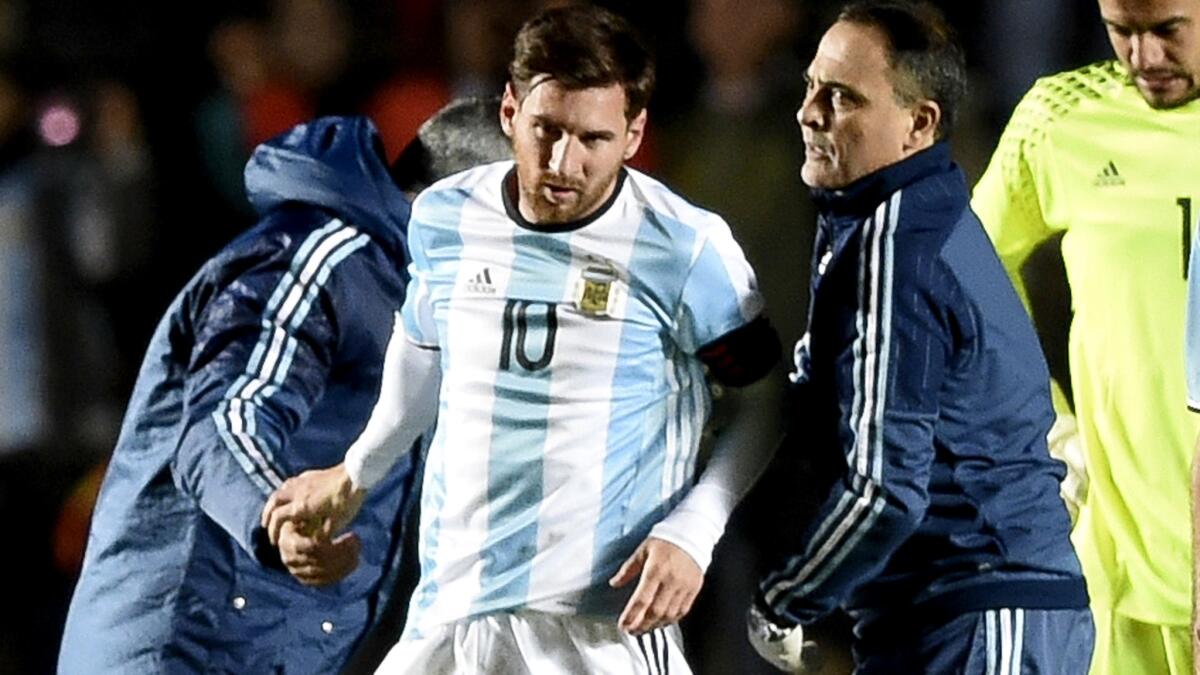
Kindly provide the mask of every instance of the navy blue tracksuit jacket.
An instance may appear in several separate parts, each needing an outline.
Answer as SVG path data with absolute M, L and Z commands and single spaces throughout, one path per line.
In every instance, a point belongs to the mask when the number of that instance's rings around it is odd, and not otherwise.
M 148 348 L 95 510 L 82 572 L 71 605 L 60 654 L 60 673 L 337 673 L 390 591 L 381 581 L 397 560 L 393 528 L 408 494 L 414 453 L 394 467 L 351 526 L 363 542 L 360 566 L 342 582 L 323 589 L 306 589 L 284 571 L 258 523 L 267 496 L 289 476 L 338 463 L 366 423 L 379 392 L 384 354 L 405 289 L 407 200 L 389 177 L 375 128 L 364 118 L 326 118 L 301 126 L 257 149 L 246 169 L 247 194 L 261 216 L 260 223 L 211 258 L 178 295 L 160 323 Z
M 995 608 L 1068 609 L 1088 606 L 1079 563 L 1068 537 L 1071 523 L 1058 491 L 1065 467 L 1047 454 L 1046 434 L 1053 421 L 1048 372 L 1034 329 L 968 200 L 968 189 L 944 142 L 838 190 L 815 192 L 820 218 L 812 270 L 809 332 L 797 347 L 794 429 L 786 452 L 828 453 L 839 474 L 794 555 L 763 580 L 759 601 L 774 617 L 807 624 L 840 605 L 856 619 L 856 635 L 865 640 L 911 632 L 970 611 Z

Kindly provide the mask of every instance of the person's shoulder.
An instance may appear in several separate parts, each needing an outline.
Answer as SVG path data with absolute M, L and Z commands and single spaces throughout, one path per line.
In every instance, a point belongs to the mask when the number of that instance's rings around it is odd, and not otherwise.
M 429 231 L 453 231 L 459 228 L 464 207 L 468 202 L 484 206 L 476 213 L 504 214 L 504 184 L 506 175 L 513 170 L 514 164 L 510 159 L 478 166 L 443 178 L 420 192 L 413 201 L 408 228 L 410 245 Z
M 1129 83 L 1127 75 L 1118 61 L 1109 59 L 1039 78 L 1031 90 L 1048 100 L 1060 105 L 1073 105 L 1084 100 L 1100 100 L 1111 96 L 1117 91 Z
M 504 178 L 514 167 L 513 160 L 502 160 L 496 162 L 480 165 L 442 178 L 420 192 L 414 200 L 414 208 L 434 202 L 442 202 L 451 194 L 467 195 L 479 192 L 493 191 L 499 194 Z
M 365 249 L 374 249 L 371 237 L 351 222 L 325 209 L 295 202 L 273 210 L 250 228 L 229 242 L 205 262 L 200 275 L 206 282 L 221 286 L 250 274 L 269 276 L 291 270 L 296 274 L 307 268 L 340 267 L 344 261 L 356 259 L 355 252 Z
M 1085 112 L 1096 107 L 1104 107 L 1106 103 L 1115 101 L 1129 81 L 1120 64 L 1114 60 L 1106 60 L 1039 78 L 1022 99 L 1015 110 L 1008 126 L 1008 133 L 1016 132 L 1032 141 L 1046 137 L 1054 127 L 1070 124 Z
M 627 184 L 625 188 L 642 207 L 658 217 L 667 219 L 682 226 L 700 233 L 707 233 L 715 228 L 720 231 L 728 231 L 729 227 L 725 220 L 718 214 L 694 203 L 654 177 L 631 168 L 627 168 Z

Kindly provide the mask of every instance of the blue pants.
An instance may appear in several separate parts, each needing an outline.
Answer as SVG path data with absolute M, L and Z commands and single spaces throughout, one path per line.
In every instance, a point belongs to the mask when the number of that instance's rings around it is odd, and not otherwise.
M 963 614 L 943 624 L 920 631 L 910 641 L 893 641 L 885 647 L 857 640 L 854 647 L 856 675 L 908 674 L 913 675 L 1087 675 L 1096 635 L 1090 609 L 1054 610 L 994 609 Z

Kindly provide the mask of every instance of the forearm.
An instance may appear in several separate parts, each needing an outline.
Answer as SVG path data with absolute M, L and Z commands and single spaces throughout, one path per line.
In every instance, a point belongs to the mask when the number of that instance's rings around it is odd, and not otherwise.
M 380 395 L 364 430 L 347 451 L 345 459 L 346 470 L 355 488 L 368 490 L 380 481 L 397 459 L 409 450 L 420 435 L 431 427 L 436 418 L 441 375 L 438 351 L 417 346 L 409 341 L 398 320 L 385 358 Z
M 777 368 L 755 383 L 744 388 L 729 390 L 730 405 L 735 406 L 730 422 L 717 438 L 711 457 L 694 487 L 669 516 L 655 526 L 650 535 L 676 544 L 689 554 L 702 569 L 706 569 L 711 560 L 713 549 L 724 531 L 725 525 L 737 504 L 759 477 L 770 461 L 781 437 L 780 403 L 784 381 L 782 370 Z
M 892 555 L 917 528 L 924 516 L 927 503 L 924 499 L 909 504 L 898 494 L 859 475 L 852 475 L 841 481 L 824 504 L 803 538 L 802 551 L 766 576 L 759 587 L 759 601 L 773 619 L 786 623 L 810 624 L 834 609 L 856 588 L 878 575 Z

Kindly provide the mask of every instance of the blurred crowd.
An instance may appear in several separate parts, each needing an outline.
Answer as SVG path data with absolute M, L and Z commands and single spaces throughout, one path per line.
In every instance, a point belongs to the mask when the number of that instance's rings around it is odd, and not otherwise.
M 412 138 L 421 122 L 454 96 L 501 92 L 513 36 L 520 23 L 551 0 L 276 0 L 172 4 L 70 0 L 0 0 L 0 510 L 9 533 L 3 565 L 7 611 L 0 620 L 0 673 L 51 673 L 67 601 L 82 554 L 91 504 L 146 342 L 173 293 L 218 246 L 252 222 L 241 184 L 243 166 L 255 144 L 316 115 L 359 113 L 373 118 L 392 157 Z M 796 341 L 804 327 L 813 215 L 798 173 L 803 148 L 794 116 L 803 93 L 803 71 L 823 27 L 840 3 L 823 0 L 630 0 L 604 3 L 640 24 L 658 53 L 660 73 L 647 142 L 634 162 L 690 199 L 727 217 L 755 268 L 785 344 Z M 978 4 L 941 2 L 963 35 L 972 72 L 970 106 L 953 146 L 971 181 L 978 176 L 1015 101 L 1039 75 L 1107 57 L 1094 0 L 992 0 Z M 691 653 L 697 673 L 744 672 L 751 663 L 739 631 L 756 555 L 734 522 L 697 613 L 729 619 L 693 633 Z

